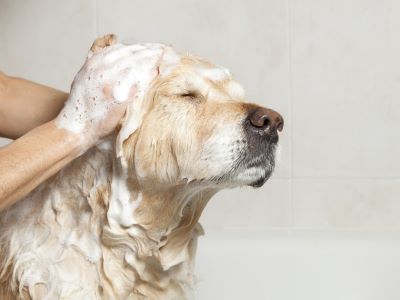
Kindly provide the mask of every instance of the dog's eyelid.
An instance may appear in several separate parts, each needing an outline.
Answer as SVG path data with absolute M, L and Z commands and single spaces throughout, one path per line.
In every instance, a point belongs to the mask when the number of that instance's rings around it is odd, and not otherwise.
M 200 95 L 196 92 L 194 91 L 187 91 L 183 93 L 180 93 L 179 95 L 180 97 L 187 98 L 196 98 Z

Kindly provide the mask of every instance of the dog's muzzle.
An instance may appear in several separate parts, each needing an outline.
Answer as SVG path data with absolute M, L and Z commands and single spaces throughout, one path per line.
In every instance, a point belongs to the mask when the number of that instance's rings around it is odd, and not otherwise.
M 257 106 L 251 108 L 243 124 L 244 129 L 247 140 L 247 151 L 246 168 L 261 168 L 264 170 L 263 175 L 251 184 L 250 185 L 254 187 L 260 187 L 265 183 L 272 173 L 275 165 L 275 149 L 279 139 L 279 132 L 283 131 L 284 121 L 280 114 L 273 110 Z

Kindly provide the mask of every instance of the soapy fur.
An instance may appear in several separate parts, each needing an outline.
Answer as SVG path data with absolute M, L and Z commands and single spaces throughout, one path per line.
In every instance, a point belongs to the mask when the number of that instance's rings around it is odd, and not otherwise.
M 249 150 L 242 127 L 244 119 L 253 105 L 245 103 L 243 89 L 233 81 L 229 72 L 193 56 L 180 54 L 168 46 L 153 44 L 127 46 L 116 44 L 98 53 L 90 53 L 92 63 L 83 68 L 93 68 L 88 78 L 78 78 L 80 84 L 73 87 L 71 98 L 58 122 L 59 126 L 75 132 L 84 132 L 88 122 L 99 122 L 105 109 L 96 101 L 96 97 L 101 97 L 95 87 L 105 81 L 118 86 L 114 89 L 115 105 L 132 97 L 119 132 L 108 137 L 36 189 L 25 199 L 0 214 L 0 299 L 188 299 L 193 297 L 194 275 L 194 260 L 197 238 L 203 231 L 198 221 L 206 204 L 215 193 L 224 188 L 247 185 L 272 171 L 273 161 L 252 157 L 248 160 L 258 164 L 247 165 Z M 102 72 L 103 65 L 113 66 L 106 72 Z M 135 94 L 130 92 L 134 84 Z
M 72 87 L 69 98 L 60 114 L 57 118 L 56 122 L 58 126 L 79 134 L 90 140 L 97 140 L 100 136 L 97 135 L 102 132 L 102 125 L 107 123 L 114 110 L 129 100 L 131 101 L 135 99 L 143 97 L 144 92 L 156 75 L 157 70 L 149 68 L 147 66 L 155 66 L 162 56 L 164 47 L 158 44 L 138 45 L 132 45 L 128 46 L 120 44 L 115 44 L 103 49 L 97 49 L 96 52 L 90 51 L 86 62 L 75 78 Z

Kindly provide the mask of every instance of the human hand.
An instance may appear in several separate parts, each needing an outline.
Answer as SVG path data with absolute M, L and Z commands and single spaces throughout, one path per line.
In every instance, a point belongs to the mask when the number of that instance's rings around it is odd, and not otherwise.
M 109 35 L 95 41 L 85 63 L 74 79 L 69 98 L 56 120 L 56 125 L 81 135 L 82 146 L 86 149 L 94 145 L 102 138 L 108 135 L 116 128 L 124 114 L 128 104 L 137 96 L 140 81 L 149 81 L 156 76 L 155 70 L 144 71 L 138 64 L 137 52 L 141 49 L 136 46 L 127 46 L 120 44 L 115 44 L 115 36 Z M 140 62 L 155 61 L 159 58 L 160 52 L 150 52 L 140 56 Z

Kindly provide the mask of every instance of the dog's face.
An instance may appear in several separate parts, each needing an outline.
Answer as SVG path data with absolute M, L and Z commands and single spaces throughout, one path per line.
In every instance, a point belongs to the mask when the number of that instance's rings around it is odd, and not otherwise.
M 283 119 L 279 114 L 271 110 L 245 102 L 243 90 L 239 84 L 233 81 L 228 71 L 196 58 L 185 56 L 166 74 L 157 76 L 146 93 L 143 117 L 141 123 L 133 134 L 125 142 L 124 146 L 130 154 L 129 162 L 139 184 L 151 187 L 189 183 L 223 188 L 245 185 L 256 187 L 262 186 L 272 173 L 275 165 L 275 151 L 278 141 L 278 131 L 282 131 Z

